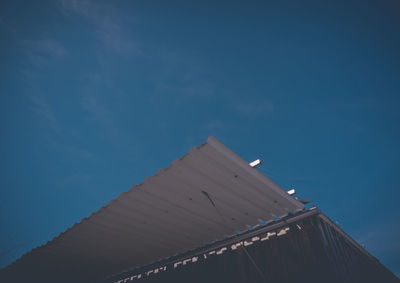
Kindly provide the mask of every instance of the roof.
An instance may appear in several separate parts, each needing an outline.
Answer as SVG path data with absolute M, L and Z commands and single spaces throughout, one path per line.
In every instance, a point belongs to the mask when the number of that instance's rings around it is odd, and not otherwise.
M 353 240 L 315 206 L 308 210 L 304 210 L 245 232 L 189 252 L 138 269 L 134 269 L 104 280 L 104 283 L 133 283 L 150 282 L 154 283 L 167 282 L 218 283 L 222 282 L 239 283 L 248 282 L 259 283 L 272 282 L 276 283 L 299 282 L 329 282 L 333 283 L 342 282 L 400 282 L 396 277 L 375 258 Z
M 214 138 L 210 137 L 202 146 L 190 150 L 183 158 L 175 160 L 168 168 L 159 171 L 156 175 L 145 179 L 143 183 L 122 194 L 110 203 L 43 246 L 35 249 L 18 260 L 5 270 L 10 273 L 23 271 L 35 277 L 50 270 L 58 273 L 88 279 L 95 279 L 94 276 L 108 276 L 128 268 L 144 266 L 164 258 L 197 248 L 247 229 L 262 222 L 268 222 L 278 217 L 284 217 L 290 213 L 300 211 L 305 207 L 297 200 Z

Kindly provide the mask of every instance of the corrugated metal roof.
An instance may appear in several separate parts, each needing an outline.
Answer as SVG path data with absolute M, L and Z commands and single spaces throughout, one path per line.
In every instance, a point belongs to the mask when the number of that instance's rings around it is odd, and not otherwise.
M 12 269 L 16 270 L 25 268 L 37 273 L 47 267 L 65 272 L 74 273 L 82 277 L 90 278 L 94 275 L 108 276 L 129 267 L 142 266 L 164 258 L 196 248 L 246 229 L 263 221 L 269 221 L 303 209 L 303 204 L 290 196 L 282 189 L 211 136 L 204 145 L 193 149 L 182 158 L 173 162 L 169 167 L 150 178 L 146 178 L 143 183 L 122 194 L 110 203 L 43 246 L 32 251 L 13 264 Z

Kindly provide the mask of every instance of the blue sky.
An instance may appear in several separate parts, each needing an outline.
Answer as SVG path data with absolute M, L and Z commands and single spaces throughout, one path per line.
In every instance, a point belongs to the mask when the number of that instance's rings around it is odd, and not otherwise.
M 313 199 L 316 205 L 395 273 L 400 276 L 400 227 L 399 223 L 400 158 L 399 99 L 400 81 L 400 5 L 398 1 L 90 1 L 15 1 L 1 1 L 0 8 L 0 113 L 1 117 L 0 256 L 0 267 L 4 267 L 34 247 L 43 244 L 131 187 L 183 155 L 192 147 L 204 143 L 209 135 L 214 136 L 246 160 L 263 159 L 261 171 L 285 189 L 296 188 L 299 196 Z

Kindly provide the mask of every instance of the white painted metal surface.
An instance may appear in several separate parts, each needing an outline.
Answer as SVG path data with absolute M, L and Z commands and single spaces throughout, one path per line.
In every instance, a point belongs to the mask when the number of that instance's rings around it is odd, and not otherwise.
M 249 163 L 249 165 L 253 168 L 259 167 L 261 164 L 262 163 L 260 159 L 258 159 L 254 160 L 255 161 Z
M 210 137 L 206 143 L 198 148 L 194 148 L 182 158 L 174 161 L 172 165 L 124 193 L 97 212 L 86 218 L 44 246 L 34 250 L 19 261 L 29 266 L 38 261 L 51 264 L 67 262 L 71 269 L 87 274 L 103 272 L 104 276 L 137 266 L 142 266 L 167 257 L 208 244 L 258 224 L 262 221 L 269 221 L 304 208 L 302 204 L 214 138 Z

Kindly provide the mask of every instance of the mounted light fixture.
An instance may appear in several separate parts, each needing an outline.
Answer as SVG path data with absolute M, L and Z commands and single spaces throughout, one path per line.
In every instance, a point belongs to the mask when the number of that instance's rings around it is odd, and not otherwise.
M 259 167 L 261 164 L 262 163 L 260 159 L 258 159 L 254 160 L 255 161 L 249 163 L 250 166 L 254 168 Z

